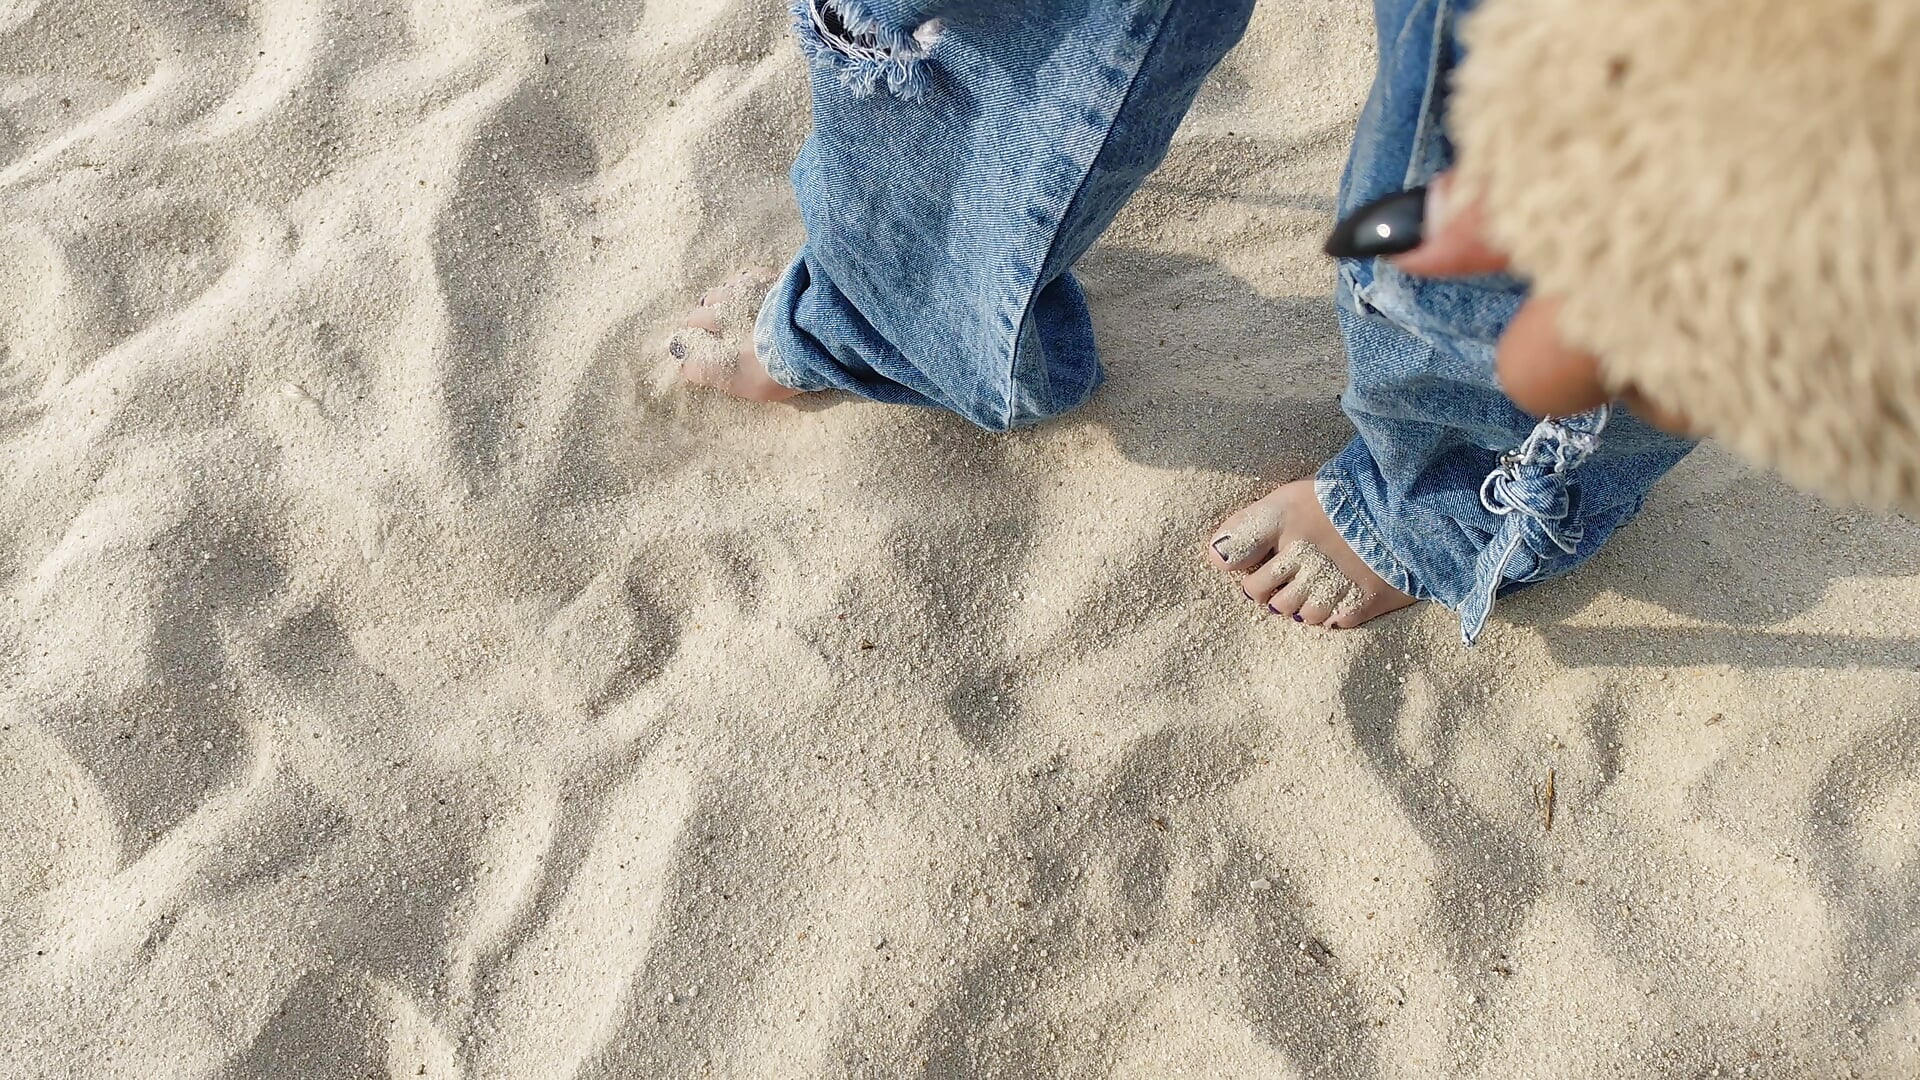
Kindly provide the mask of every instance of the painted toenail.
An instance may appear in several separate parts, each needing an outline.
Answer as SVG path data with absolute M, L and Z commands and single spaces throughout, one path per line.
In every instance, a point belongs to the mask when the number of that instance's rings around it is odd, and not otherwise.
M 687 349 L 683 342 L 676 340 L 672 340 L 669 345 L 669 353 L 675 359 L 685 360 L 687 353 Z
M 1273 615 L 1278 616 L 1283 614 L 1279 609 L 1271 604 L 1267 604 L 1267 610 Z
M 1217 537 L 1212 546 L 1224 563 L 1230 566 L 1236 566 L 1246 563 L 1256 552 L 1258 541 L 1256 537 L 1243 538 L 1230 533 Z
M 1303 616 L 1297 613 L 1292 616 L 1292 617 L 1295 622 L 1300 623 L 1304 623 L 1305 621 Z

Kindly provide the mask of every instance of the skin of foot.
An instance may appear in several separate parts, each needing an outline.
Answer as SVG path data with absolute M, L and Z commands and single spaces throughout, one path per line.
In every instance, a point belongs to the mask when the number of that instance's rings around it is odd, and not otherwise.
M 1325 514 L 1310 479 L 1286 484 L 1225 521 L 1209 545 L 1208 560 L 1221 571 L 1240 575 L 1243 594 L 1272 613 L 1307 625 L 1347 630 L 1415 603 L 1415 599 L 1391 587 L 1350 549 Z
M 689 384 L 716 389 L 744 400 L 759 402 L 783 402 L 802 393 L 774 381 L 754 350 L 750 320 L 773 277 L 772 271 L 762 268 L 743 271 L 701 298 L 700 306 L 686 317 L 684 330 L 669 344 L 669 351 L 680 363 L 681 378 Z M 702 331 L 712 339 L 703 341 L 690 335 Z M 738 339 L 734 348 L 725 347 L 728 339 Z

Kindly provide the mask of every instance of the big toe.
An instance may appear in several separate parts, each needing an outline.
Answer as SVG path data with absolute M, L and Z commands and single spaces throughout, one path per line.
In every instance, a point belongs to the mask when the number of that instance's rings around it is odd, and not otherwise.
M 679 364 L 682 379 L 697 385 L 725 388 L 741 369 L 741 358 L 720 335 L 697 327 L 690 326 L 675 333 L 668 343 L 668 352 Z
M 1283 528 L 1283 514 L 1267 500 L 1262 500 L 1231 517 L 1221 526 L 1209 543 L 1210 558 L 1220 569 L 1237 572 L 1258 566 L 1274 553 Z

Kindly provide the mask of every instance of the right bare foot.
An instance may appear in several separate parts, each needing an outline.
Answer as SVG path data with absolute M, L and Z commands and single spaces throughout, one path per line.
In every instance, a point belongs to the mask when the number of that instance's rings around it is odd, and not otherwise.
M 764 269 L 745 270 L 701 298 L 701 305 L 684 320 L 686 329 L 673 335 L 668 351 L 680 364 L 681 377 L 690 384 L 717 389 L 744 400 L 760 402 L 782 402 L 802 393 L 774 381 L 755 351 L 752 328 L 760 305 L 775 277 L 772 271 Z
M 1294 621 L 1334 629 L 1348 629 L 1417 602 L 1386 583 L 1347 544 L 1323 511 L 1311 479 L 1286 484 L 1227 520 L 1210 545 L 1212 562 L 1220 570 L 1245 574 L 1240 583 L 1243 593 L 1276 615 L 1291 617 Z

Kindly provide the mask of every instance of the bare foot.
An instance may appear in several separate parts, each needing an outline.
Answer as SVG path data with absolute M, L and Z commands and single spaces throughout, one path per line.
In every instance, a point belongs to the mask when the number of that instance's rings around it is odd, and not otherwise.
M 701 298 L 701 305 L 685 319 L 685 329 L 675 334 L 669 345 L 670 354 L 680 362 L 681 378 L 690 384 L 713 388 L 745 400 L 761 402 L 785 401 L 801 393 L 775 381 L 755 352 L 752 327 L 760 305 L 775 277 L 772 271 L 763 268 L 744 271 Z
M 1415 603 L 1415 599 L 1389 586 L 1348 547 L 1321 507 L 1311 479 L 1286 484 L 1227 520 L 1210 543 L 1210 561 L 1223 571 L 1243 573 L 1241 591 L 1274 614 L 1292 617 L 1296 622 L 1336 629 L 1348 629 Z

